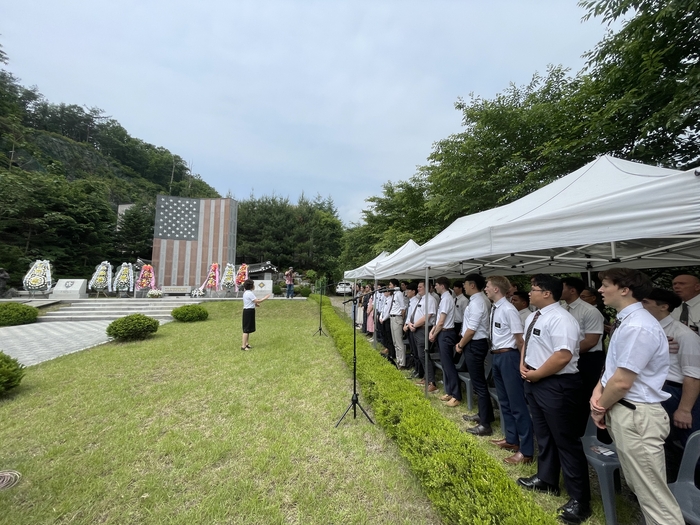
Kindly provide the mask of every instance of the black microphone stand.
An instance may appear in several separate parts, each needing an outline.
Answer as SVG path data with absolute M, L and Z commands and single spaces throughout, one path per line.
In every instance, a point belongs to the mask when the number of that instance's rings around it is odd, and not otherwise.
M 321 288 L 319 304 L 319 325 L 318 330 L 311 336 L 319 335 L 319 336 L 323 335 L 327 337 L 327 335 L 322 329 L 322 306 L 323 302 L 324 290 L 326 287 L 324 280 L 324 285 L 319 288 Z
M 353 419 L 356 419 L 357 415 L 357 407 L 359 407 L 363 414 L 366 416 L 370 423 L 375 424 L 361 405 L 359 401 L 357 390 L 357 382 L 356 373 L 357 364 L 356 341 L 356 321 L 357 303 L 368 293 L 363 295 L 359 295 L 343 303 L 353 302 L 353 318 L 352 322 L 353 332 L 353 394 L 349 405 L 346 410 L 336 424 L 334 428 L 337 428 L 352 407 L 353 411 Z M 374 292 L 370 292 L 372 295 Z

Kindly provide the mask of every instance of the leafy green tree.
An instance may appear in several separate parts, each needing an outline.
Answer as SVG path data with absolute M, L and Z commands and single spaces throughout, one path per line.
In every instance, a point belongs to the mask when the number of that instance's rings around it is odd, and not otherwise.
M 590 114 L 592 126 L 610 138 L 610 153 L 627 158 L 685 169 L 697 164 L 700 159 L 700 92 L 697 87 L 700 83 L 700 3 L 696 0 L 586 0 L 579 3 L 588 10 L 587 18 L 600 16 L 608 24 L 630 15 L 618 32 L 608 34 L 589 55 L 589 74 L 601 105 Z

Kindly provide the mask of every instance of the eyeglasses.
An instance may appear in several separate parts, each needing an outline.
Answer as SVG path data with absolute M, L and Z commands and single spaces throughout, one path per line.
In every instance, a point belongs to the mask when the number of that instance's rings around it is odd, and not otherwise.
M 580 295 L 581 300 L 582 299 L 586 299 L 594 297 L 595 296 L 591 294 L 585 295 L 581 294 L 583 295 Z
M 531 288 L 530 293 L 535 292 L 542 292 L 547 291 L 540 288 Z

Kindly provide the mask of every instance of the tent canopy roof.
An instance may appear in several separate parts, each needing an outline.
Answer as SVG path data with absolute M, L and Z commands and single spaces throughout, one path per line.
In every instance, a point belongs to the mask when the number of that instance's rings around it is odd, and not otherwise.
M 602 156 L 570 174 L 510 204 L 458 219 L 435 237 L 415 251 L 377 264 L 376 277 L 423 277 L 427 268 L 430 275 L 462 275 L 473 272 L 487 274 L 506 274 L 560 273 L 598 270 L 617 265 L 641 268 L 700 265 L 700 177 L 692 170 L 683 172 Z

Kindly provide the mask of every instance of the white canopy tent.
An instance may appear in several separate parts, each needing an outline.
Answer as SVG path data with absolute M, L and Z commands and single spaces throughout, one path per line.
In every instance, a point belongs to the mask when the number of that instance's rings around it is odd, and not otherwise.
M 374 277 L 374 271 L 378 263 L 390 255 L 388 251 L 383 251 L 376 257 L 364 265 L 355 269 L 346 271 L 344 273 L 344 279 L 364 279 Z
M 699 265 L 700 259 L 700 172 L 692 170 L 683 172 L 602 156 L 576 171 L 510 204 L 458 219 L 435 237 L 413 252 L 381 262 L 376 267 L 376 278 L 398 277 L 453 276 L 476 272 L 484 274 L 517 274 L 581 272 L 603 269 L 615 265 L 642 268 Z

